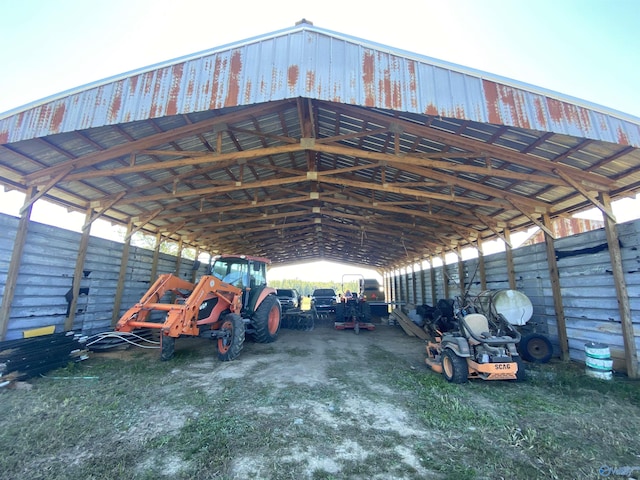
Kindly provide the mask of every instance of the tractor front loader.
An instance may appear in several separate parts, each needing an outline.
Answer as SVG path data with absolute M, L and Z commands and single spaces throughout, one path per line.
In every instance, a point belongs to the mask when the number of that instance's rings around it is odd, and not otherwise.
M 241 352 L 246 334 L 250 334 L 257 342 L 266 343 L 275 341 L 280 327 L 281 309 L 275 290 L 266 286 L 266 266 L 269 260 L 257 257 L 226 255 L 217 258 L 212 267 L 212 275 L 204 275 L 196 285 L 171 274 L 162 274 L 136 305 L 130 308 L 120 319 L 115 327 L 115 331 L 128 332 L 142 328 L 160 329 L 161 359 L 168 360 L 174 355 L 175 339 L 184 336 L 199 336 L 217 340 L 218 358 L 222 361 L 234 360 Z M 165 317 L 159 320 L 151 317 L 154 312 L 161 312 Z M 175 300 L 166 300 L 167 295 Z

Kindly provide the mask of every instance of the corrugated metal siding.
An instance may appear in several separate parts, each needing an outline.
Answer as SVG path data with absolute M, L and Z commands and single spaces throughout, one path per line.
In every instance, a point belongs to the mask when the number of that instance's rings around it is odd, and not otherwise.
M 44 326 L 55 325 L 57 331 L 63 331 L 68 306 L 65 296 L 71 287 L 81 234 L 39 223 L 30 222 L 7 331 L 6 340 L 22 338 L 23 331 Z M 122 255 L 123 244 L 91 236 L 84 267 L 85 275 L 80 284 L 80 288 L 89 288 L 89 294 L 79 296 L 73 329 L 88 334 L 111 330 L 111 320 Z M 153 252 L 133 246 L 130 250 L 120 315 L 137 302 L 150 286 L 150 277 Z M 0 295 L 3 294 L 18 222 L 16 217 L 0 214 Z M 158 273 L 170 273 L 174 271 L 176 258 L 170 255 L 159 254 Z M 181 277 L 190 280 L 193 261 L 182 258 L 180 273 Z M 204 274 L 207 265 L 201 265 L 199 275 Z
M 588 342 L 604 343 L 610 347 L 612 355 L 618 368 L 624 366 L 624 344 L 615 288 L 608 249 L 597 250 L 608 242 L 603 228 L 569 237 L 558 239 L 555 243 L 556 252 L 572 252 L 576 255 L 562 257 L 557 260 L 569 347 L 570 358 L 577 361 L 584 361 L 584 345 Z M 542 243 L 514 249 L 513 256 L 517 289 L 528 296 L 533 306 L 533 316 L 529 324 L 535 324 L 538 331 L 548 334 L 554 346 L 555 355 L 559 354 L 557 322 L 548 268 L 545 245 Z M 618 225 L 623 267 L 629 297 L 637 350 L 640 349 L 640 219 Z M 485 270 L 488 290 L 509 289 L 506 254 L 503 252 L 485 256 Z M 468 289 L 472 278 L 471 291 L 477 294 L 480 290 L 479 273 L 473 278 L 478 259 L 465 260 L 465 283 Z M 454 298 L 459 295 L 457 263 L 445 265 L 448 277 L 449 297 Z M 444 298 L 443 277 L 443 267 L 435 267 L 437 299 Z M 430 283 L 428 271 L 423 276 Z
M 279 35 L 269 35 L 156 67 L 128 74 L 78 89 L 0 119 L 0 144 L 63 132 L 174 115 L 301 97 L 421 114 L 427 114 L 553 132 L 640 147 L 640 119 L 552 92 L 415 54 L 398 50 L 309 26 L 282 31 Z

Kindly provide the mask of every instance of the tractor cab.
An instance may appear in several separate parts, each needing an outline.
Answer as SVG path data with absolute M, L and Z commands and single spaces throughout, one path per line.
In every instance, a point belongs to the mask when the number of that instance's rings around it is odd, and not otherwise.
M 249 313 L 253 311 L 260 293 L 266 288 L 266 267 L 270 260 L 265 258 L 242 255 L 223 255 L 216 258 L 211 268 L 211 274 L 226 283 L 238 288 L 242 291 L 242 304 L 243 312 Z

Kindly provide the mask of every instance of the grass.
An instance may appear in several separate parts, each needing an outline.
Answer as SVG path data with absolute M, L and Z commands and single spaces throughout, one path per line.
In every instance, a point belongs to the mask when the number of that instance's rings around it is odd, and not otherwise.
M 231 479 L 235 478 L 296 479 L 444 478 L 465 479 L 597 478 L 600 466 L 624 467 L 640 464 L 640 384 L 620 377 L 608 383 L 584 376 L 581 365 L 556 362 L 544 365 L 528 365 L 529 381 L 520 383 L 475 381 L 462 385 L 447 384 L 441 376 L 406 361 L 397 348 L 383 345 L 372 336 L 344 337 L 350 344 L 339 350 L 332 343 L 320 363 L 310 342 L 317 341 L 309 332 L 290 332 L 281 347 L 250 345 L 236 362 L 218 363 L 212 349 L 180 350 L 171 362 L 160 362 L 155 355 L 132 353 L 120 359 L 97 355 L 84 362 L 31 381 L 32 388 L 0 391 L 0 479 Z M 263 380 L 284 362 L 298 365 L 301 374 L 309 369 L 324 368 L 326 381 L 302 381 L 307 377 Z

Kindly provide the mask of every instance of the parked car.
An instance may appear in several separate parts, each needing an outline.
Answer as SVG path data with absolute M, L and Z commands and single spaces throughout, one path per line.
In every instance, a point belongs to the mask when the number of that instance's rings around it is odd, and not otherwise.
M 335 312 L 336 305 L 338 301 L 338 296 L 333 288 L 322 288 L 314 290 L 312 294 L 311 301 L 312 307 L 315 307 L 316 310 L 320 312 Z
M 296 289 L 278 289 L 276 294 L 281 304 L 283 312 L 291 308 L 300 308 L 300 303 L 301 299 L 299 294 Z

